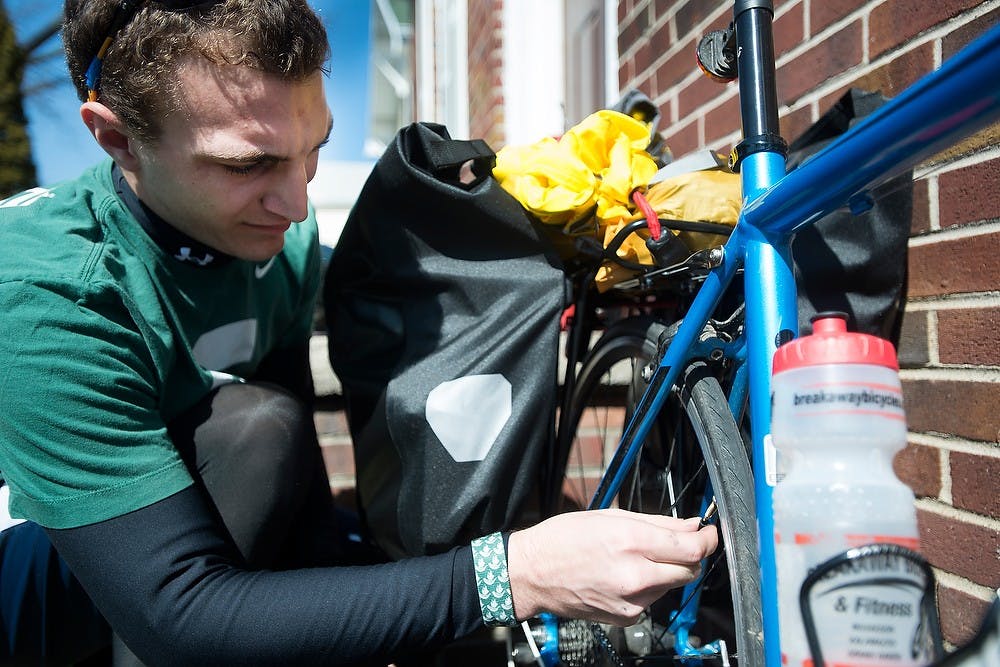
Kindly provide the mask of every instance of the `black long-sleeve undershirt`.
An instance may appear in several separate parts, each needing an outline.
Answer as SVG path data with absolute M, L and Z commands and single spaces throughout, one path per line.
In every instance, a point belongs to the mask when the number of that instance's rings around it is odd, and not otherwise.
M 72 529 L 46 530 L 51 540 L 110 623 L 140 659 L 149 665 L 310 664 L 339 665 L 360 664 L 383 665 L 406 654 L 442 645 L 482 627 L 470 547 L 461 547 L 441 555 L 371 566 L 305 569 L 279 572 L 247 570 L 240 565 L 240 557 L 215 521 L 199 490 L 192 487 L 145 508 L 104 522 Z

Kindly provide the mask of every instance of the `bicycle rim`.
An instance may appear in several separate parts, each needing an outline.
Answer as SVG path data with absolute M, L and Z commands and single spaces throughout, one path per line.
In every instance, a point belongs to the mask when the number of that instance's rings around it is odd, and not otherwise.
M 743 441 L 719 384 L 705 363 L 695 362 L 686 370 L 656 421 L 617 496 L 615 506 L 636 511 L 693 516 L 700 510 L 706 479 L 711 478 L 718 506 L 725 560 L 706 578 L 694 632 L 706 640 L 725 638 L 732 663 L 756 667 L 763 664 L 759 580 L 753 500 L 752 478 Z M 556 512 L 586 508 L 617 445 L 631 410 L 645 389 L 641 372 L 655 352 L 655 344 L 647 342 L 646 331 L 651 321 L 637 317 L 612 326 L 590 352 L 582 365 L 569 407 L 569 435 L 560 434 L 560 445 L 566 459 L 557 483 Z M 635 643 L 619 642 L 629 654 L 650 664 L 651 657 L 662 654 L 673 660 L 672 639 L 657 639 L 664 632 L 666 610 L 680 606 L 680 592 L 675 590 L 651 608 L 647 622 L 653 629 L 653 640 L 643 649 L 636 650 Z

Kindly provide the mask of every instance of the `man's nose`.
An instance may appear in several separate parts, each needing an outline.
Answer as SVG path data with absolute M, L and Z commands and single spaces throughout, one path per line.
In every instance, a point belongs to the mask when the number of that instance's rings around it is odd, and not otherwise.
M 308 209 L 307 186 L 308 182 L 307 169 L 304 163 L 288 163 L 280 171 L 280 177 L 273 182 L 265 193 L 262 199 L 262 205 L 268 212 L 294 222 L 300 222 L 308 216 Z

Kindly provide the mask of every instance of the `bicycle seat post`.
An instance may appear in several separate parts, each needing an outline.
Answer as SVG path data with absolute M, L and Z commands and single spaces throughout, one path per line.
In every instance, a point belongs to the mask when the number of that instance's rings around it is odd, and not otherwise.
M 766 154 L 757 158 L 751 170 L 757 180 L 750 192 L 754 193 L 767 187 L 784 175 L 784 158 L 787 153 L 787 144 L 781 136 L 778 121 L 772 25 L 773 7 L 771 0 L 736 0 L 734 22 L 738 46 L 737 68 L 740 91 L 740 104 L 743 138 L 732 150 L 729 166 L 735 171 L 742 171 L 743 161 L 751 155 Z M 748 196 L 746 179 L 744 175 L 744 196 Z
M 749 408 L 752 438 L 752 459 L 755 471 L 755 499 L 758 524 L 765 665 L 781 665 L 778 623 L 778 609 L 771 501 L 772 491 L 763 472 L 765 437 L 770 431 L 771 360 L 777 345 L 797 335 L 796 293 L 788 237 L 765 233 L 746 224 L 742 217 L 738 229 L 744 251 L 747 344 L 751 399 Z M 787 144 L 781 137 L 778 122 L 772 27 L 773 3 L 769 0 L 735 0 L 734 21 L 737 44 L 737 59 L 743 138 L 731 151 L 730 167 L 741 173 L 744 204 L 751 201 L 784 176 Z

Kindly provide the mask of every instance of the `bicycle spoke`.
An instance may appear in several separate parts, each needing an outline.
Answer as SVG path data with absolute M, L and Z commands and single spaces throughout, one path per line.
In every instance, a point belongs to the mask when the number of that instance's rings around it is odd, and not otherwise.
M 682 517 L 695 516 L 703 510 L 704 493 L 710 477 L 717 496 L 721 496 L 722 526 L 739 527 L 724 537 L 734 539 L 735 548 L 721 549 L 706 561 L 702 575 L 687 591 L 673 590 L 646 610 L 635 629 L 606 633 L 624 664 L 663 664 L 674 659 L 674 639 L 656 619 L 665 620 L 683 609 L 688 614 L 697 607 L 689 633 L 713 644 L 725 642 L 738 654 L 735 609 L 745 618 L 749 612 L 743 600 L 760 599 L 754 588 L 757 580 L 745 576 L 746 546 L 753 544 L 743 499 L 753 497 L 746 487 L 748 477 L 732 459 L 746 456 L 738 428 L 729 415 L 728 404 L 709 366 L 697 362 L 668 397 L 648 430 L 638 454 L 622 476 L 623 482 L 614 500 L 621 509 Z M 568 406 L 572 464 L 565 477 L 566 496 L 579 494 L 572 502 L 587 506 L 596 487 L 595 465 L 606 471 L 611 447 L 616 445 L 647 385 L 637 370 L 647 365 L 652 349 L 646 344 L 648 324 L 625 320 L 619 330 L 609 330 L 585 358 Z M 610 665 L 613 658 L 601 656 L 603 644 L 596 635 L 590 639 L 597 665 Z M 734 562 L 740 566 L 739 591 L 729 586 Z M 718 568 L 720 560 L 730 567 Z
M 664 636 L 669 633 L 669 629 L 673 623 L 693 600 L 703 589 L 707 580 L 714 570 L 716 566 L 721 559 L 725 548 L 721 544 L 719 550 L 709 559 L 709 563 L 691 591 L 685 599 L 683 600 L 670 618 L 663 632 L 658 639 L 661 644 Z

